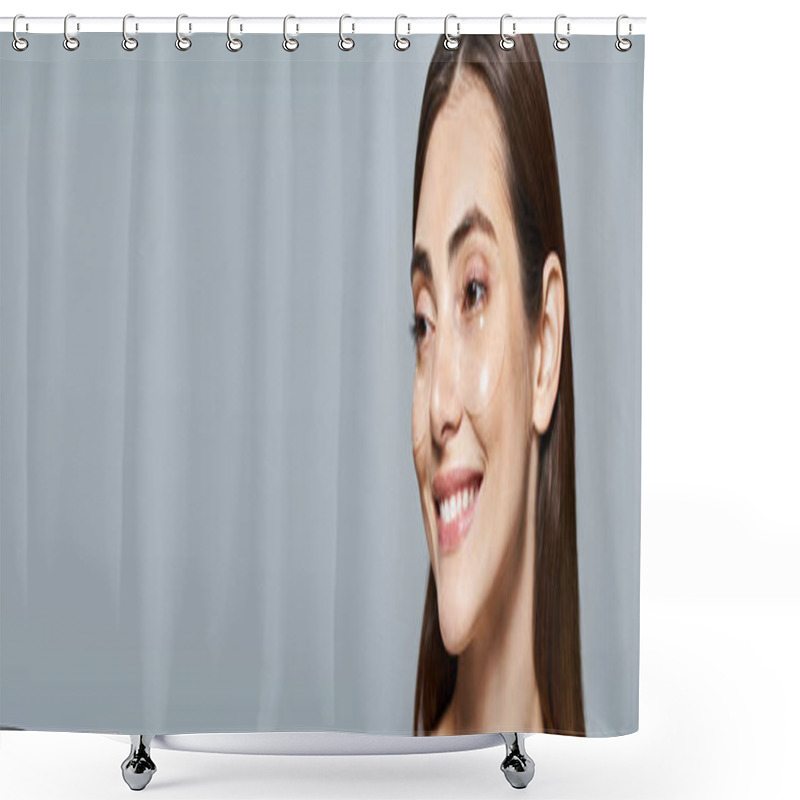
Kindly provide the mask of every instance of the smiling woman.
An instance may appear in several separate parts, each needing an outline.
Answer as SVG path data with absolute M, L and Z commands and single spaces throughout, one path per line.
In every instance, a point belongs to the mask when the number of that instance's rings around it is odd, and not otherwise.
M 421 735 L 513 731 L 585 734 L 581 668 L 576 527 L 573 384 L 565 252 L 557 164 L 546 87 L 533 35 L 517 36 L 513 50 L 499 50 L 494 36 L 464 35 L 456 50 L 437 47 L 428 72 L 421 109 L 415 166 L 411 282 L 414 307 L 412 330 L 416 351 L 412 417 L 413 454 L 430 562 L 418 661 L 413 730 Z

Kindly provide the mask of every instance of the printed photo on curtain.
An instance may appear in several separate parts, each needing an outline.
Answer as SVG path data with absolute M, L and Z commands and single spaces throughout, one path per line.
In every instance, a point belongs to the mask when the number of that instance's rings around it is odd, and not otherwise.
M 227 48 L 224 35 L 196 33 L 183 49 L 172 34 L 146 34 L 132 50 L 114 33 L 92 33 L 70 50 L 57 35 L 31 34 L 23 52 L 4 44 L 0 58 L 0 436 L 0 579 L 0 723 L 21 729 L 161 734 L 324 730 L 426 737 L 518 731 L 587 736 L 618 736 L 638 730 L 641 393 L 642 36 L 625 52 L 609 36 L 578 36 L 564 50 L 545 34 L 517 34 L 508 50 L 491 34 L 415 36 L 404 50 L 383 35 L 358 34 L 348 51 L 334 34 L 300 35 L 293 51 L 278 34 L 245 35 L 239 48 Z

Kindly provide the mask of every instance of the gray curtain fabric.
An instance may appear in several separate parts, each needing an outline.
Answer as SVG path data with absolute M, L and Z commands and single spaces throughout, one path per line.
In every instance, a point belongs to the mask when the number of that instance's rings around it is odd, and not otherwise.
M 411 734 L 421 616 L 429 563 L 411 448 L 410 423 L 414 353 L 408 328 L 413 310 L 409 280 L 414 152 L 425 76 L 438 36 L 416 36 L 407 52 L 395 51 L 390 36 L 358 35 L 353 52 L 340 52 L 337 35 L 307 35 L 293 55 L 282 51 L 280 35 L 252 35 L 237 55 L 226 51 L 223 35 L 199 34 L 188 52 L 177 51 L 174 34 L 141 35 L 139 49 L 125 53 L 116 34 L 86 34 L 77 52 L 66 52 L 58 35 L 30 35 L 27 52 L 0 47 L 0 558 L 0 723 L 28 729 L 140 733 L 331 730 Z M 641 112 L 644 40 L 636 36 L 631 53 L 617 53 L 611 37 L 575 37 L 568 52 L 557 53 L 546 35 L 539 40 L 553 115 L 564 209 L 576 395 L 576 452 L 582 649 L 587 735 L 617 735 L 638 728 L 641 320 Z

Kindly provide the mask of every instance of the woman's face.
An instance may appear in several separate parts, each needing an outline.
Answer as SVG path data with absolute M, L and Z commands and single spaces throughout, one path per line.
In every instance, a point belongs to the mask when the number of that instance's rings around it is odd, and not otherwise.
M 412 415 L 413 451 L 429 553 L 437 588 L 441 634 L 447 650 L 456 656 L 470 643 L 488 608 L 501 597 L 504 579 L 513 574 L 522 549 L 526 517 L 533 512 L 534 497 L 528 498 L 529 472 L 536 450 L 532 445 L 532 381 L 530 329 L 524 313 L 519 255 L 505 180 L 503 133 L 491 96 L 482 81 L 462 70 L 434 124 L 426 156 L 418 206 L 412 276 L 416 362 Z

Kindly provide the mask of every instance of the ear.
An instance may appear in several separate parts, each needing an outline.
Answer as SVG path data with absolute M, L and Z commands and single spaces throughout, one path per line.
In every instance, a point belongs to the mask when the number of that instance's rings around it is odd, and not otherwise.
M 549 428 L 559 384 L 565 312 L 565 288 L 563 274 L 559 256 L 553 251 L 548 254 L 543 267 L 541 311 L 534 342 L 534 367 L 531 418 L 532 426 L 540 437 Z

